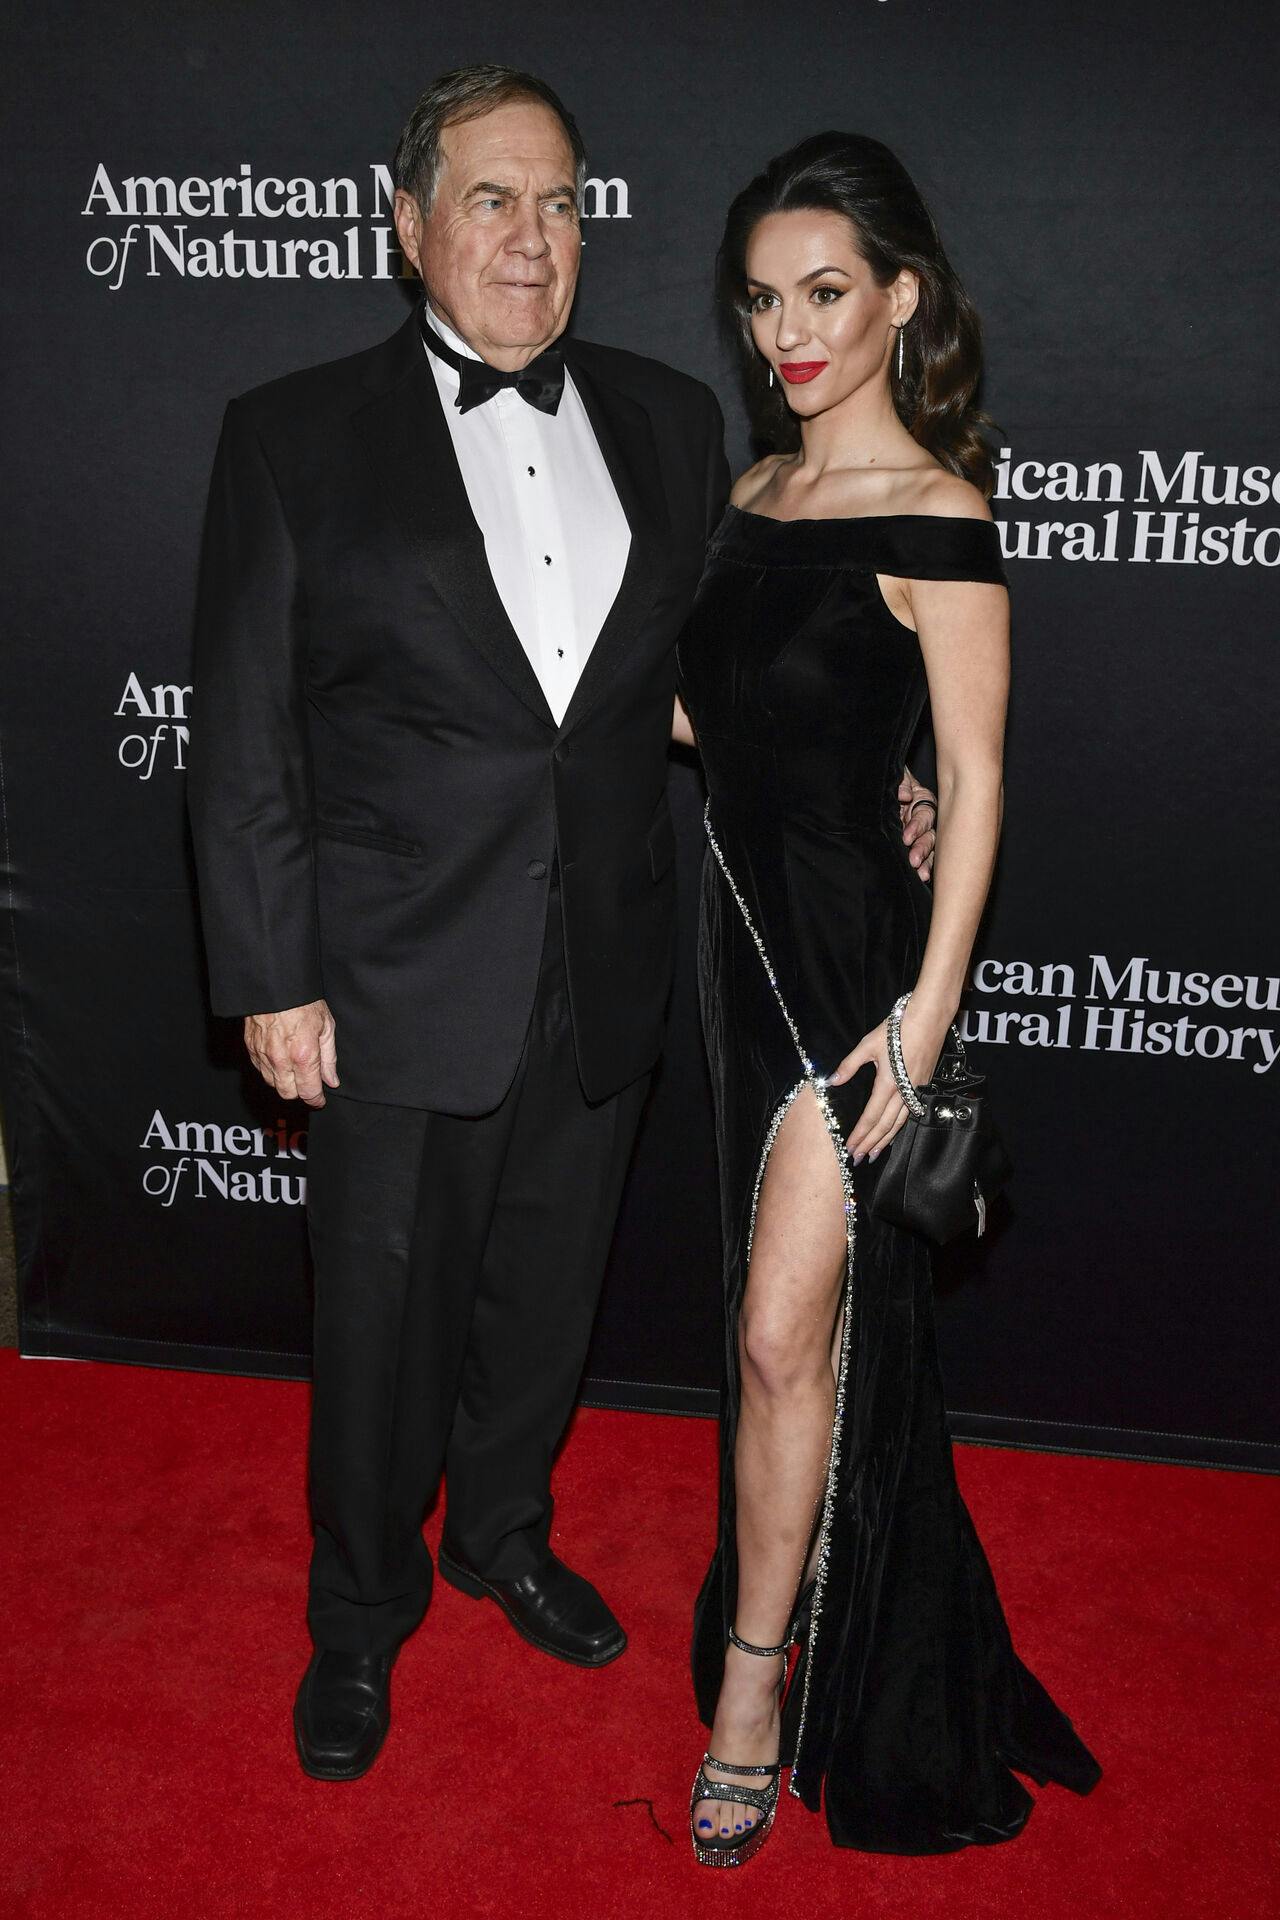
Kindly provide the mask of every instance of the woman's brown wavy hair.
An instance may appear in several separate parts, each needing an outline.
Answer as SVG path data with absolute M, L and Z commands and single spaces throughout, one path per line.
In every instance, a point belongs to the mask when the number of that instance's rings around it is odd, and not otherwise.
M 746 288 L 746 251 L 754 227 L 768 214 L 798 210 L 824 210 L 844 215 L 854 228 L 857 246 L 881 286 L 888 286 L 904 267 L 912 270 L 919 280 L 919 303 L 903 334 L 904 369 L 898 376 L 896 347 L 891 362 L 891 391 L 898 415 L 913 437 L 945 467 L 991 495 L 993 480 L 991 453 L 982 431 L 991 424 L 975 403 L 982 370 L 981 322 L 944 251 L 934 220 L 905 167 L 884 144 L 866 136 L 829 132 L 810 137 L 775 158 L 731 203 L 717 260 L 716 289 L 721 315 L 743 358 L 748 402 L 755 438 L 774 451 L 793 451 L 799 444 L 799 426 L 780 388 L 768 385 L 768 369 L 752 339 Z

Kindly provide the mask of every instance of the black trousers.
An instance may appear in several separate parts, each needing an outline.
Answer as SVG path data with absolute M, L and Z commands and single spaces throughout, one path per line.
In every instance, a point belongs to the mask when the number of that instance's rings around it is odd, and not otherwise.
M 444 1470 L 447 1487 L 446 1539 L 466 1562 L 490 1578 L 514 1579 L 535 1568 L 547 1550 L 552 1514 L 550 1466 L 577 1392 L 623 1182 L 647 1085 L 647 1076 L 601 1104 L 588 1104 L 578 1080 L 567 991 L 559 892 L 553 883 L 534 1011 L 513 1085 L 496 1111 L 476 1119 L 352 1100 L 331 1092 L 310 1123 L 308 1221 L 315 1273 L 314 1377 L 310 1449 L 310 1492 L 314 1538 L 307 1617 L 316 1646 L 358 1652 L 390 1650 L 417 1626 L 429 1604 L 433 1569 L 422 1534 L 423 1515 Z

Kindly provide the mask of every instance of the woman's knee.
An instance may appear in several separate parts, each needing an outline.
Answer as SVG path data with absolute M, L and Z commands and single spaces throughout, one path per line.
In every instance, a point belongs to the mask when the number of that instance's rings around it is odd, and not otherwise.
M 749 1299 L 744 1304 L 740 1326 L 740 1343 L 744 1383 L 771 1397 L 784 1397 L 809 1385 L 815 1379 L 829 1373 L 830 1330 L 819 1324 L 821 1316 L 802 1316 L 769 1307 L 753 1307 Z

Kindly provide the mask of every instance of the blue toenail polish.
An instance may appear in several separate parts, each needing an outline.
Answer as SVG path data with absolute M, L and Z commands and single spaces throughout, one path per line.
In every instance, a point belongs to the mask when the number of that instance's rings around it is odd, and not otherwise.
M 720 1831 L 723 1836 L 727 1836 L 729 1832 L 728 1827 L 722 1827 Z
M 707 1819 L 703 1819 L 698 1822 L 700 1830 L 709 1830 L 712 1825 L 711 1821 Z
M 735 1823 L 735 1832 L 741 1832 L 743 1829 L 741 1823 Z

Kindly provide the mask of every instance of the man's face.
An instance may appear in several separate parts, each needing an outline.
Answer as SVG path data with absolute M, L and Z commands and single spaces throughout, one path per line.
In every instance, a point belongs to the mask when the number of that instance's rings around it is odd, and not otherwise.
M 558 116 L 540 102 L 516 101 L 444 129 L 441 142 L 443 162 L 432 206 L 424 217 L 409 194 L 396 194 L 396 223 L 402 247 L 420 273 L 433 306 L 479 355 L 501 370 L 518 370 L 562 332 L 569 316 L 579 269 L 581 244 L 572 150 Z

